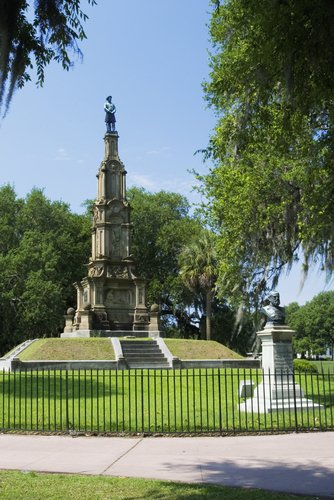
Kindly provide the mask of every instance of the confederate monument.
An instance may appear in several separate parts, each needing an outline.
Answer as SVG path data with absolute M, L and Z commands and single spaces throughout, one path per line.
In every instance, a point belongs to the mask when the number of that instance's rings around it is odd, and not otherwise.
M 98 181 L 97 196 L 92 209 L 93 218 L 92 227 L 92 247 L 91 256 L 89 260 L 87 276 L 80 282 L 74 283 L 77 290 L 77 310 L 69 309 L 65 318 L 67 322 L 62 337 L 88 336 L 99 334 L 104 336 L 117 335 L 117 331 L 146 331 L 146 337 L 149 324 L 149 319 L 146 304 L 146 282 L 135 275 L 135 263 L 131 254 L 131 238 L 132 226 L 130 222 L 130 207 L 126 197 L 126 171 L 118 153 L 118 134 L 115 128 L 116 120 L 115 116 L 116 108 L 108 95 L 104 107 L 106 114 L 105 119 L 107 131 L 104 137 L 104 157 L 99 168 L 97 176 Z

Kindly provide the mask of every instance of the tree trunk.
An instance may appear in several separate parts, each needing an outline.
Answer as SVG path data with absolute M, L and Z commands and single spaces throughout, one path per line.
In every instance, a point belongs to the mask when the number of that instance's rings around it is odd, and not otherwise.
M 212 306 L 212 292 L 213 291 L 209 290 L 206 293 L 206 340 L 211 340 L 211 326 Z

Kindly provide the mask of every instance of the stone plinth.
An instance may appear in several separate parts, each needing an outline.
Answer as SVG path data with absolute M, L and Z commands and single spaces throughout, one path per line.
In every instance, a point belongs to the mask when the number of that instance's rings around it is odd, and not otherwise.
M 292 339 L 294 331 L 285 325 L 271 325 L 256 333 L 261 341 L 262 347 L 262 368 L 264 372 L 273 374 L 276 372 L 293 372 L 293 360 Z
M 293 368 L 293 362 L 292 339 L 294 331 L 285 325 L 269 325 L 257 333 L 262 345 L 262 363 L 263 377 L 262 381 L 255 390 L 252 398 L 247 399 L 244 403 L 240 404 L 240 410 L 243 411 L 259 413 L 269 413 L 273 411 L 284 410 L 291 410 L 316 407 L 318 409 L 322 407 L 311 400 L 307 400 L 304 396 L 304 392 L 299 385 L 295 383 Z

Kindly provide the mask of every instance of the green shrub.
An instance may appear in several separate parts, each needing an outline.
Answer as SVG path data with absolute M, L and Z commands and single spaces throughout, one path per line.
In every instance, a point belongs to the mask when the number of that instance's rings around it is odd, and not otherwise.
M 316 365 L 311 362 L 304 359 L 295 359 L 293 362 L 293 366 L 295 371 L 299 372 L 310 373 L 317 373 L 318 371 Z

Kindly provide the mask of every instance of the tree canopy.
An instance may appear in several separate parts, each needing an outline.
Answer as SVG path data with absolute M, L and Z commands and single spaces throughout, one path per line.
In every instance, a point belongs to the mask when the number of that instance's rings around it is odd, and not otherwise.
M 215 247 L 215 234 L 209 231 L 203 231 L 196 240 L 185 245 L 180 254 L 179 259 L 181 268 L 180 271 L 181 279 L 189 289 L 195 294 L 204 296 L 204 305 L 203 309 L 206 316 L 206 339 L 211 341 L 211 327 L 212 305 L 215 292 L 216 273 L 217 261 Z
M 52 202 L 46 198 L 42 191 L 37 189 L 32 190 L 25 199 L 18 198 L 12 187 L 6 185 L 0 188 L 0 352 L 3 353 L 14 345 L 28 338 L 57 335 L 63 329 L 63 316 L 67 308 L 74 305 L 76 300 L 73 282 L 82 279 L 86 271 L 84 265 L 88 260 L 90 249 L 89 233 L 90 223 L 89 218 L 71 213 L 68 206 L 62 202 Z
M 287 317 L 287 324 L 297 331 L 293 341 L 295 351 L 303 354 L 307 352 L 310 354 L 323 354 L 327 346 L 333 349 L 334 343 L 334 291 L 330 291 L 320 293 L 302 307 L 295 303 L 290 304 L 286 309 Z
M 0 111 L 4 104 L 4 114 L 6 114 L 14 92 L 18 88 L 23 87 L 25 83 L 31 79 L 31 70 L 35 67 L 37 75 L 37 84 L 42 86 L 44 82 L 45 68 L 52 60 L 61 63 L 65 70 L 69 69 L 72 64 L 71 58 L 73 54 L 82 54 L 77 43 L 87 37 L 82 26 L 88 17 L 80 8 L 81 0 L 36 0 L 32 3 L 25 0 L 0 0 Z M 86 0 L 89 4 L 96 5 L 96 0 Z
M 214 1 L 210 29 L 212 45 L 210 80 L 204 84 L 207 99 L 217 112 L 218 122 L 206 153 L 213 163 L 210 173 L 202 178 L 203 189 L 209 200 L 207 214 L 220 236 L 218 243 L 219 265 L 219 282 L 222 290 L 240 294 L 254 300 L 267 286 L 276 284 L 283 266 L 292 264 L 298 256 L 304 255 L 304 270 L 315 259 L 330 276 L 333 271 L 334 248 L 332 243 L 334 235 L 333 215 L 334 211 L 334 71 L 332 46 L 334 41 L 334 3 L 327 0 L 275 0 L 269 3 L 264 0 L 227 0 L 223 2 Z

